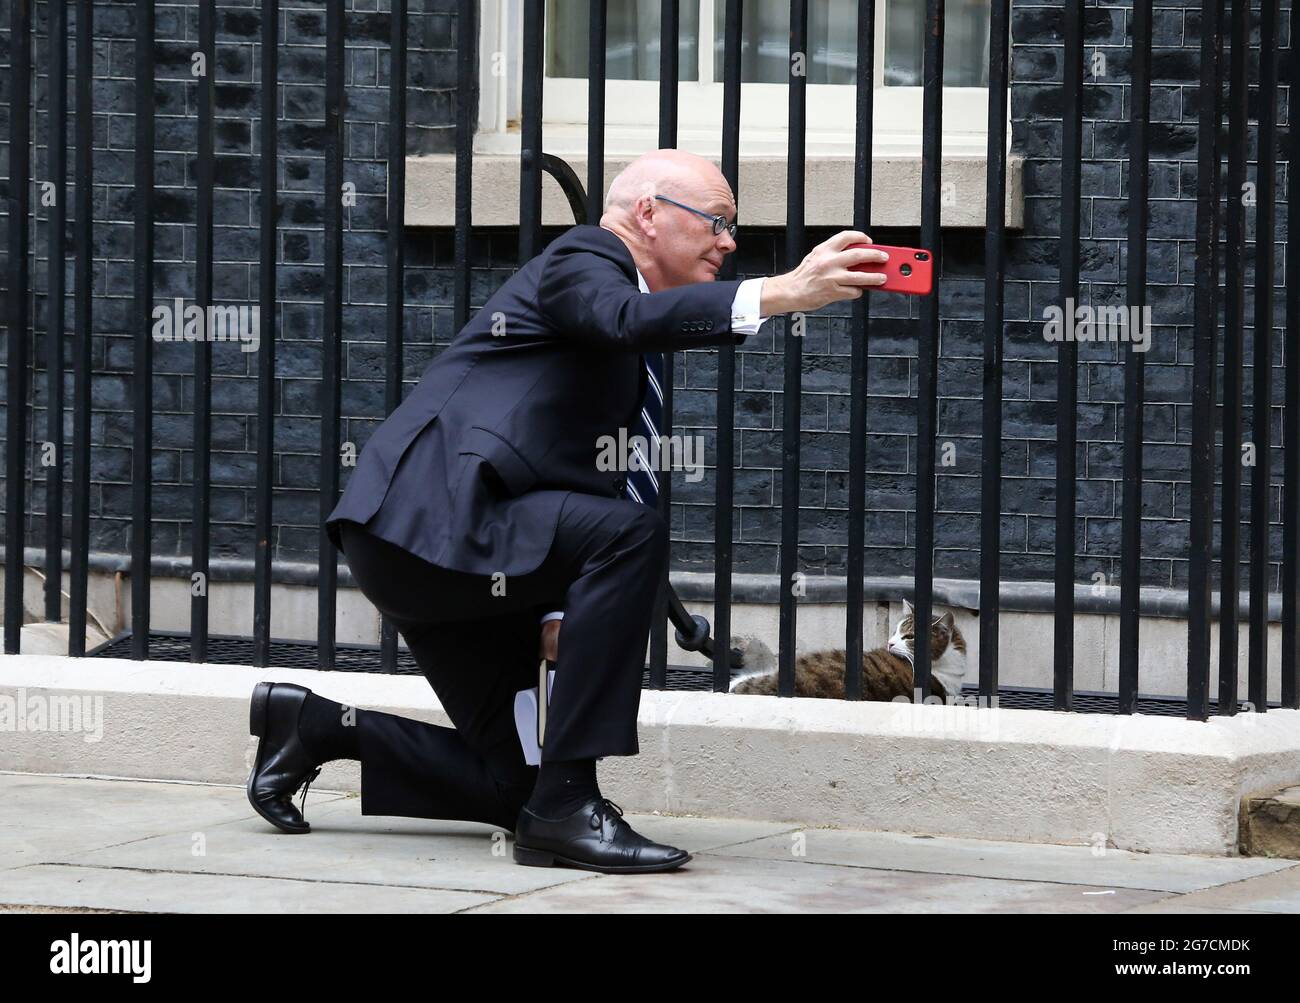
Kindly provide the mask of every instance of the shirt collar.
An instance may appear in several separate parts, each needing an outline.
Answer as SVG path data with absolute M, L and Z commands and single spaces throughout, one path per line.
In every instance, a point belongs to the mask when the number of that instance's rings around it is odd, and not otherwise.
M 636 273 L 639 287 L 641 292 L 648 294 L 650 291 L 646 282 L 642 274 L 637 268 Z

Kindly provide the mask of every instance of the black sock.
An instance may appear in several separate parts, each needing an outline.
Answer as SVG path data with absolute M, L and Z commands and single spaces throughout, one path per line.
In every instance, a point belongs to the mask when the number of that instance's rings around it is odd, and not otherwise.
M 558 819 L 570 815 L 591 798 L 601 796 L 596 779 L 596 762 L 593 758 L 567 761 L 544 761 L 540 767 L 536 784 L 528 804 L 530 811 L 545 818 Z
M 361 760 L 358 725 L 359 715 L 364 712 L 309 693 L 302 706 L 298 723 L 299 736 L 316 765 L 338 759 Z

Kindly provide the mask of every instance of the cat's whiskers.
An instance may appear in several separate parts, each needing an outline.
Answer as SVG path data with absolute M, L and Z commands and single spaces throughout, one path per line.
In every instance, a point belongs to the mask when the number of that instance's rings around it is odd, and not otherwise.
M 895 644 L 891 642 L 888 646 L 888 650 L 892 653 L 906 659 L 908 663 L 914 666 L 914 661 L 913 652 L 903 643 Z

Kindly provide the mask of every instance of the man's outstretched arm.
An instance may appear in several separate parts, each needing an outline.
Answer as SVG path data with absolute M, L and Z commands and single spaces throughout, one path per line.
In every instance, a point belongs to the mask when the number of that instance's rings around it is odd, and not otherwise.
M 537 303 L 542 314 L 563 334 L 597 348 L 635 352 L 672 351 L 735 343 L 746 335 L 732 332 L 732 306 L 742 281 L 736 280 L 695 283 L 643 295 L 612 255 L 585 247 L 565 246 L 553 250 L 539 278 Z
M 870 243 L 866 233 L 842 231 L 816 247 L 793 271 L 759 280 L 700 282 L 645 295 L 630 283 L 616 258 L 599 250 L 576 246 L 556 248 L 539 277 L 538 307 L 561 332 L 597 347 L 639 352 L 670 351 L 741 342 L 750 331 L 744 329 L 774 314 L 816 309 L 838 300 L 858 298 L 866 289 L 886 281 L 882 273 L 852 271 L 850 266 L 884 262 L 888 255 L 872 248 L 847 248 L 851 243 Z M 751 304 L 741 310 L 744 318 L 737 326 L 736 304 L 743 299 Z M 752 305 L 752 290 L 760 289 L 757 308 Z

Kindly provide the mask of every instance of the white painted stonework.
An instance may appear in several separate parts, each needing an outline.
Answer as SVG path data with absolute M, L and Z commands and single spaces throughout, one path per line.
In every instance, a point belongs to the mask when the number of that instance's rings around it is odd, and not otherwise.
M 1235 853 L 1238 803 L 1243 794 L 1300 783 L 1300 712 L 1287 710 L 1194 722 L 1183 719 L 832 701 L 723 694 L 645 691 L 640 704 L 640 755 L 602 759 L 599 772 L 603 790 L 628 811 L 657 811 L 981 838 L 1074 844 L 1156 852 Z M 260 679 L 296 682 L 337 701 L 447 724 L 433 693 L 422 677 L 32 655 L 0 655 L 0 770 L 245 784 L 256 741 L 248 733 L 248 697 Z M 99 706 L 99 729 L 36 727 L 17 707 L 47 708 L 72 697 L 88 709 Z M 311 790 L 359 790 L 358 763 L 328 763 Z

